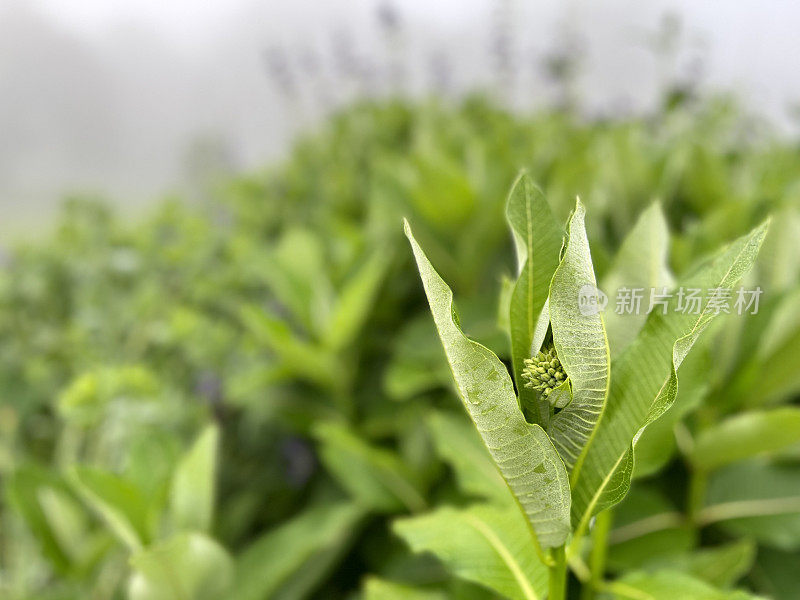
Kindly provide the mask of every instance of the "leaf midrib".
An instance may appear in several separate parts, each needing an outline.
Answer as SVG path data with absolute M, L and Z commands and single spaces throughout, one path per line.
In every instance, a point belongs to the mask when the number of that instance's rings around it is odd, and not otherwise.
M 514 558 L 511 552 L 496 535 L 488 524 L 475 515 L 467 514 L 466 519 L 475 530 L 485 538 L 512 573 L 520 589 L 528 600 L 538 600 L 538 597 L 524 573 L 522 568 Z

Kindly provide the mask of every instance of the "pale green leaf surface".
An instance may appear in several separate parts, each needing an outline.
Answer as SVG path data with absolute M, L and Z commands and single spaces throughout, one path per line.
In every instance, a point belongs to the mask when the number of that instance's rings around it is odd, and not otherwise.
M 775 409 L 737 414 L 705 430 L 697 437 L 691 456 L 692 463 L 699 469 L 710 470 L 750 457 L 781 450 L 800 442 L 800 407 L 782 407 Z
M 591 443 L 584 451 L 572 474 L 573 490 L 573 521 L 579 529 L 585 529 L 591 516 L 620 500 L 627 491 L 633 467 L 633 446 L 636 438 L 647 424 L 662 414 L 672 403 L 677 392 L 677 369 L 701 332 L 715 316 L 706 303 L 699 314 L 685 314 L 676 309 L 677 295 L 671 299 L 666 316 L 653 311 L 637 338 L 614 363 L 609 397 L 604 414 Z M 682 283 L 683 287 L 705 289 L 717 287 L 732 287 L 753 264 L 767 227 L 766 223 L 732 243 Z
M 514 285 L 509 304 L 509 319 L 514 375 L 522 406 L 527 407 L 540 424 L 547 425 L 547 402 L 539 402 L 535 391 L 525 387 L 522 375 L 525 359 L 529 358 L 539 350 L 532 347 L 536 325 L 548 296 L 550 282 L 557 266 L 563 233 L 540 189 L 536 187 L 528 175 L 523 172 L 516 180 L 509 194 L 506 211 L 506 218 L 511 228 L 516 247 L 519 266 L 519 276 Z
M 516 600 L 533 600 L 544 597 L 547 586 L 547 569 L 539 560 L 531 541 L 523 515 L 513 506 L 505 508 L 483 505 L 477 505 L 466 509 L 441 508 L 429 514 L 395 521 L 394 530 L 415 552 L 431 552 L 456 576 L 485 586 L 509 598 Z
M 411 471 L 398 455 L 386 449 L 371 446 L 342 424 L 321 422 L 314 427 L 314 435 L 320 443 L 320 457 L 324 465 L 354 500 L 366 508 L 378 511 L 390 512 L 403 510 L 420 511 L 426 507 L 425 499 L 416 479 Z
M 552 279 L 549 306 L 555 349 L 571 383 L 572 401 L 551 419 L 547 431 L 568 469 L 571 470 L 590 437 L 600 417 L 608 394 L 610 361 L 608 345 L 601 313 L 583 314 L 579 307 L 579 296 L 589 288 L 594 295 L 596 283 L 584 222 L 585 210 L 579 200 L 568 227 L 568 242 L 562 259 Z
M 569 534 L 569 513 L 570 497 L 569 484 L 563 463 L 544 430 L 540 426 L 527 423 L 519 407 L 508 372 L 500 360 L 487 348 L 467 338 L 462 332 L 454 319 L 453 295 L 450 289 L 434 269 L 412 235 L 409 225 L 405 223 L 405 229 L 414 253 L 434 320 L 454 377 L 460 398 L 503 477 L 514 494 L 537 535 L 539 543 L 544 547 L 561 546 Z
M 185 532 L 132 555 L 131 562 L 134 572 L 129 584 L 128 596 L 130 600 L 218 600 L 229 588 L 233 580 L 234 566 L 233 561 L 224 548 L 212 539 L 199 532 Z
M 179 462 L 173 475 L 170 499 L 170 508 L 174 526 L 179 529 L 209 531 L 214 511 L 217 452 L 219 441 L 219 431 L 216 425 L 209 425 L 200 435 L 186 454 Z
M 363 586 L 363 600 L 447 600 L 447 596 L 443 591 L 426 589 L 389 581 L 372 576 L 365 579 Z
M 649 306 L 651 288 L 655 288 L 658 293 L 663 287 L 671 289 L 674 283 L 673 278 L 668 267 L 669 235 L 668 227 L 659 203 L 654 203 L 642 213 L 633 228 L 623 241 L 607 275 L 603 279 L 602 289 L 609 297 L 609 308 L 605 313 L 605 323 L 612 357 L 616 357 L 634 339 L 646 320 L 646 312 Z M 631 314 L 618 314 L 614 308 L 617 291 L 624 287 L 630 289 L 643 287 L 642 310 Z
M 265 533 L 248 547 L 236 560 L 235 584 L 232 592 L 226 596 L 226 600 L 256 600 L 281 598 L 287 600 L 305 596 L 290 593 L 286 590 L 298 590 L 295 581 L 300 580 L 306 593 L 319 583 L 321 577 L 340 555 L 356 531 L 358 523 L 363 515 L 363 510 L 350 503 L 335 503 L 328 502 L 308 508 L 298 516 Z

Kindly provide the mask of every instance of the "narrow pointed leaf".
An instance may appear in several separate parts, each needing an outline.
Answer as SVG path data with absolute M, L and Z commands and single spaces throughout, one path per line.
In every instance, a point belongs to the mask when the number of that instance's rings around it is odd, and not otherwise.
M 669 408 L 677 392 L 677 369 L 702 331 L 716 315 L 706 302 L 698 314 L 677 310 L 677 295 L 669 301 L 667 315 L 653 311 L 637 338 L 614 363 L 614 374 L 604 415 L 589 446 L 585 448 L 572 474 L 573 504 L 573 520 L 579 531 L 585 529 L 591 516 L 620 500 L 627 491 L 633 466 L 633 444 L 643 428 Z M 684 288 L 699 288 L 732 287 L 753 264 L 767 229 L 766 223 L 732 243 L 683 282 Z
M 405 223 L 405 229 L 414 253 L 434 320 L 454 377 L 460 398 L 503 477 L 515 496 L 543 547 L 561 546 L 569 534 L 569 516 L 570 494 L 568 479 L 563 463 L 544 430 L 540 426 L 527 423 L 519 407 L 508 372 L 503 364 L 490 350 L 466 337 L 454 319 L 453 295 L 450 289 L 434 269 L 412 235 L 409 225 Z
M 585 209 L 579 200 L 569 223 L 569 237 L 563 258 L 554 275 L 551 286 L 549 308 L 556 352 L 571 382 L 572 399 L 566 407 L 554 416 L 548 427 L 548 433 L 568 469 L 572 468 L 590 437 L 601 415 L 608 394 L 610 358 L 603 320 L 599 310 L 580 310 L 579 299 L 593 296 L 597 301 L 596 283 L 584 221 Z
M 314 427 L 313 432 L 320 444 L 320 458 L 327 469 L 336 479 L 339 484 L 362 506 L 376 511 L 391 512 L 404 510 L 420 511 L 426 508 L 426 502 L 419 483 L 413 473 L 397 454 L 387 449 L 370 445 L 346 426 L 336 422 L 321 422 Z
M 296 599 L 308 597 L 314 590 L 352 542 L 352 538 L 358 534 L 364 511 L 353 504 L 341 502 L 326 502 L 312 505 L 297 516 L 266 532 L 249 545 L 237 558 L 233 590 L 225 599 L 230 600 Z
M 217 452 L 219 441 L 219 429 L 214 425 L 210 425 L 202 432 L 189 451 L 179 463 L 173 476 L 170 500 L 171 514 L 178 529 L 206 531 L 210 529 L 214 510 Z
M 509 307 L 509 318 L 514 376 L 519 392 L 521 405 L 531 409 L 531 413 L 542 426 L 546 424 L 547 409 L 546 402 L 539 402 L 535 391 L 525 387 L 521 374 L 524 367 L 524 360 L 531 357 L 539 348 L 532 348 L 536 325 L 548 296 L 550 282 L 557 266 L 563 233 L 541 191 L 533 183 L 528 175 L 522 173 L 517 179 L 509 195 L 506 212 L 507 220 L 511 228 L 516 246 L 520 272 L 512 291 Z

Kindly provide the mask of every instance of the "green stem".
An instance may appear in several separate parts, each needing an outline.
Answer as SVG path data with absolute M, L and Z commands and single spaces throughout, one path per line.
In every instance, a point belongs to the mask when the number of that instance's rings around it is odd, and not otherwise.
M 700 469 L 694 467 L 691 474 L 689 483 L 687 503 L 687 514 L 689 522 L 693 527 L 699 527 L 699 516 L 704 506 L 705 502 L 707 483 L 707 473 Z
M 589 558 L 590 580 L 582 589 L 582 600 L 593 600 L 596 590 L 602 586 L 608 545 L 609 534 L 612 522 L 612 512 L 609 510 L 604 510 L 597 515 L 595 519 L 594 527 L 592 531 L 592 544 Z
M 565 549 L 562 545 L 561 547 L 550 549 L 550 555 L 553 563 L 549 568 L 549 589 L 548 600 L 565 600 L 566 596 L 566 564 Z

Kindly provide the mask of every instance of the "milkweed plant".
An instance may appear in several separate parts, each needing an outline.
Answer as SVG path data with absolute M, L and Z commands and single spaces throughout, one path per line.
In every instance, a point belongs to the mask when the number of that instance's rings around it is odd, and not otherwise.
M 709 299 L 699 311 L 682 311 L 678 294 L 645 318 L 623 319 L 600 310 L 606 301 L 597 284 L 585 223 L 587 210 L 579 198 L 564 228 L 557 220 L 540 190 L 524 172 L 517 178 L 507 200 L 506 217 L 515 246 L 518 267 L 515 280 L 507 282 L 501 308 L 511 347 L 509 367 L 488 348 L 469 338 L 461 329 L 452 291 L 431 264 L 407 220 L 404 224 L 438 334 L 460 398 L 499 475 L 484 478 L 492 501 L 397 522 L 396 530 L 414 549 L 431 551 L 458 575 L 512 598 L 563 600 L 567 595 L 568 566 L 585 585 L 587 598 L 598 591 L 633 598 L 652 598 L 644 590 L 660 584 L 656 579 L 638 587 L 626 581 L 604 581 L 602 564 L 609 508 L 619 503 L 630 489 L 640 435 L 673 405 L 679 385 L 678 369 L 719 312 Z M 648 208 L 632 233 L 628 264 L 616 268 L 643 277 L 653 288 L 731 289 L 753 265 L 768 228 L 767 221 L 711 255 L 680 281 L 674 282 L 667 264 L 667 226 L 658 204 Z M 672 598 L 702 597 L 671 580 Z M 488 558 L 475 562 L 481 547 L 489 547 Z

